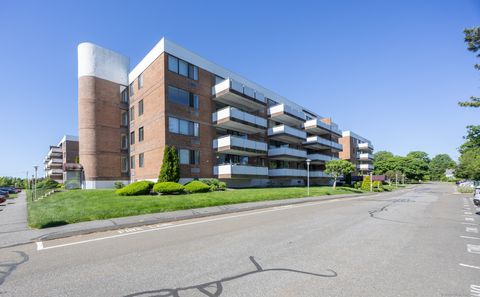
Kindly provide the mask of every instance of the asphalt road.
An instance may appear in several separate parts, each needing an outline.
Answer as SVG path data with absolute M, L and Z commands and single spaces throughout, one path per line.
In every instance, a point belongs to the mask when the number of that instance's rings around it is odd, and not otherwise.
M 332 296 L 480 296 L 480 216 L 475 214 L 475 208 L 466 195 L 453 194 L 453 185 L 426 184 L 402 193 L 393 193 L 361 198 L 349 198 L 253 211 L 145 227 L 99 233 L 44 242 L 0 250 L 0 296 Z

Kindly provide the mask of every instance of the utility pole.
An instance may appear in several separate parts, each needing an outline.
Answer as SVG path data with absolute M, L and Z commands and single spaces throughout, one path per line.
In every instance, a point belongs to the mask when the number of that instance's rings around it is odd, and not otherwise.
M 307 194 L 309 197 L 310 193 L 310 179 L 309 168 L 311 160 L 310 159 L 306 159 L 307 167 Z
M 37 197 L 37 171 L 38 167 L 36 164 L 34 167 L 33 165 L 35 172 L 34 188 L 34 198 L 36 201 Z
M 24 186 L 25 186 L 25 190 L 26 192 L 29 188 L 29 184 L 28 173 L 28 169 L 26 172 L 26 180 Z
M 398 188 L 398 172 L 394 172 L 396 173 L 395 180 L 396 184 L 396 188 Z

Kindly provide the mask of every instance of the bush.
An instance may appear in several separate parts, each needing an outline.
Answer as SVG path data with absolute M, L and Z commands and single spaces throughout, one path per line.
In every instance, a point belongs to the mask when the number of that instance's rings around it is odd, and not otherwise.
M 458 192 L 461 193 L 473 193 L 474 191 L 474 187 L 466 186 L 458 186 L 457 189 Z
M 224 182 L 219 181 L 218 179 L 212 178 L 203 178 L 198 181 L 200 181 L 210 186 L 211 191 L 222 191 L 226 190 L 226 183 Z
M 45 179 L 40 182 L 38 182 L 37 187 L 37 188 L 52 189 L 57 188 L 59 185 L 59 183 L 54 180 L 50 178 L 46 178 L 48 179 Z
M 114 182 L 114 188 L 116 189 L 120 189 L 124 187 L 125 187 L 124 183 L 119 181 L 115 181 L 117 182 Z
M 208 185 L 200 181 L 193 181 L 189 183 L 185 186 L 185 188 L 186 190 L 191 193 L 200 193 L 209 192 L 211 189 L 212 188 Z
M 370 191 L 370 176 L 366 175 L 368 176 L 364 176 L 363 179 L 361 189 L 366 191 Z
M 127 196 L 145 195 L 149 194 L 154 184 L 153 182 L 149 181 L 139 181 L 130 184 L 120 189 L 116 190 L 116 195 Z
M 378 189 L 382 188 L 382 183 L 379 181 L 373 181 L 373 187 Z
M 153 187 L 153 191 L 157 193 L 166 194 L 171 194 L 180 193 L 184 191 L 185 187 L 182 185 L 178 183 L 174 182 L 158 182 L 160 183 L 156 183 Z
M 353 183 L 353 188 L 358 189 L 362 188 L 361 187 L 361 183 L 357 181 Z

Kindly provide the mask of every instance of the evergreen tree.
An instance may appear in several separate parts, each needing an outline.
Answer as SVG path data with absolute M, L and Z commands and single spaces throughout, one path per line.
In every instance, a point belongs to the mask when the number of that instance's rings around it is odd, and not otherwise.
M 170 180 L 168 181 L 177 182 L 178 182 L 180 178 L 180 174 L 179 157 L 177 149 L 173 146 L 170 149 L 170 161 L 171 171 Z
M 166 145 L 164 149 L 164 151 L 162 165 L 158 179 L 158 182 L 164 182 L 169 181 L 169 176 L 171 175 L 170 157 L 170 147 Z

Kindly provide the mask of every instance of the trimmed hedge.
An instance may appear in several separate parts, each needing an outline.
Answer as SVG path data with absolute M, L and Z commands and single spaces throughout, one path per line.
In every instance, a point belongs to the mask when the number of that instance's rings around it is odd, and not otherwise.
M 154 184 L 153 182 L 149 181 L 139 181 L 130 184 L 122 188 L 115 191 L 116 195 L 126 196 L 130 196 L 145 195 L 149 194 Z
M 174 182 L 158 182 L 160 183 L 156 183 L 153 187 L 153 191 L 157 193 L 165 194 L 169 194 L 180 193 L 184 191 L 185 187 L 182 185 L 178 183 Z
M 185 188 L 186 190 L 191 193 L 200 193 L 209 192 L 211 189 L 212 188 L 208 185 L 200 181 L 193 181 L 189 183 L 185 186 Z
M 224 182 L 219 181 L 218 179 L 212 178 L 203 178 L 198 180 L 210 186 L 211 191 L 222 191 L 226 190 L 226 183 Z

